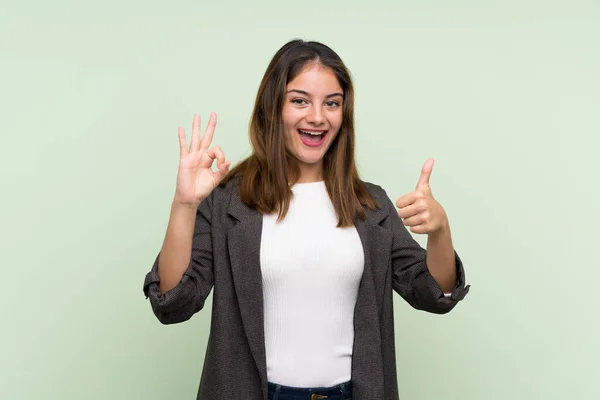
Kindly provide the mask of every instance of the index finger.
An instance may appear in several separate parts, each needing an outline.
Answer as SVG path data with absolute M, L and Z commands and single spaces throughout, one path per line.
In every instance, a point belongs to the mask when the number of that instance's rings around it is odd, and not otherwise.
M 212 112 L 210 115 L 209 121 L 205 132 L 201 140 L 200 145 L 200 149 L 206 151 L 210 146 L 213 137 L 216 124 L 216 120 L 217 118 L 216 113 Z
M 397 199 L 396 204 L 396 206 L 400 209 L 401 209 L 408 206 L 412 204 L 416 201 L 417 197 L 417 193 L 415 192 L 411 192 Z

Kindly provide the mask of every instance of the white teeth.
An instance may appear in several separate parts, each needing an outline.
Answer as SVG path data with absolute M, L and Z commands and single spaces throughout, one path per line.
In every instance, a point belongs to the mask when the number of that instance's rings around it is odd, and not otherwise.
M 319 136 L 323 134 L 325 132 L 311 132 L 302 130 L 298 130 L 302 133 L 308 134 L 316 136 Z

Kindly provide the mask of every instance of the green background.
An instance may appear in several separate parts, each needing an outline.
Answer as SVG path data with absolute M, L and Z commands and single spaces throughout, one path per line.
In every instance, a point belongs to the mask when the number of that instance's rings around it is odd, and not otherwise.
M 598 152 L 600 128 L 600 4 L 595 1 L 318 1 L 192 2 L 105 1 L 92 3 L 37 0 L 3 5 L 0 15 L 1 257 L 0 399 L 193 399 L 201 373 L 210 319 L 210 306 L 182 325 L 162 326 L 155 318 L 142 292 L 143 279 L 163 241 L 174 191 L 179 155 L 177 126 L 184 126 L 189 139 L 193 114 L 200 113 L 204 125 L 213 110 L 219 118 L 214 141 L 234 163 L 250 153 L 247 128 L 256 90 L 269 60 L 281 45 L 293 38 L 323 41 L 339 53 L 354 75 L 356 87 L 357 157 L 362 178 L 382 185 L 393 200 L 413 190 L 428 156 L 436 159 L 431 181 L 433 193 L 448 212 L 456 249 L 464 260 L 471 292 L 452 313 L 440 316 L 415 311 L 396 295 L 396 338 L 399 388 L 402 399 L 600 399 L 600 299 Z

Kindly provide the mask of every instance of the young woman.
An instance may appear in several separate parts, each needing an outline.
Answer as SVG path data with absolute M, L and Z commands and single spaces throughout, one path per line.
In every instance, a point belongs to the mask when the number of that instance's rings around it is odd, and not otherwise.
M 184 129 L 179 127 L 180 159 L 176 190 L 164 243 L 143 285 L 156 316 L 164 325 L 185 321 L 204 307 L 205 300 L 214 286 L 210 335 L 197 399 L 270 399 L 389 400 L 398 398 L 394 337 L 393 290 L 415 308 L 434 313 L 448 313 L 468 293 L 462 263 L 453 248 L 446 213 L 430 192 L 429 181 L 433 159 L 425 162 L 415 191 L 396 200 L 397 210 L 381 187 L 360 180 L 354 160 L 354 91 L 349 71 L 335 52 L 321 43 L 293 40 L 283 46 L 274 56 L 260 84 L 250 126 L 253 153 L 231 170 L 222 149 L 210 146 L 216 125 L 216 114 L 211 114 L 206 131 L 200 138 L 200 116 L 194 116 L 191 144 L 188 149 Z M 420 247 L 405 227 L 416 233 L 428 234 L 427 249 Z M 216 172 L 210 169 L 216 159 Z

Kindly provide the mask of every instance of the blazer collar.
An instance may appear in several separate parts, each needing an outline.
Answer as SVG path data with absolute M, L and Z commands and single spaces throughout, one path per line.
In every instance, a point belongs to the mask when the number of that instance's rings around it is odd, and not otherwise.
M 257 210 L 245 204 L 241 199 L 240 194 L 239 185 L 235 182 L 229 204 L 228 210 L 228 214 L 241 222 L 256 221 L 257 216 L 260 216 Z M 365 221 L 358 220 L 357 223 L 365 222 L 370 225 L 376 226 L 389 216 L 387 211 L 385 209 L 384 204 L 387 199 L 383 199 L 371 192 L 380 204 L 380 207 L 374 210 L 365 208 Z

